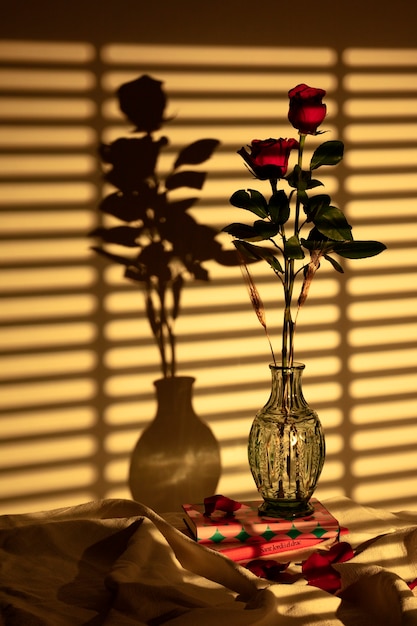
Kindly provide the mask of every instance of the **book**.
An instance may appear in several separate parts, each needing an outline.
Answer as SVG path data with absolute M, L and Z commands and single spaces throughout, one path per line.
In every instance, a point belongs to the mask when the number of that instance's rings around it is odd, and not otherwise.
M 325 539 L 314 538 L 288 539 L 284 541 L 255 542 L 250 544 L 225 543 L 215 544 L 201 544 L 208 548 L 212 549 L 223 554 L 233 561 L 243 564 L 255 559 L 273 559 L 276 555 L 291 552 L 309 549 L 328 540 Z M 333 543 L 338 540 L 338 536 L 331 539 Z
M 312 498 L 310 501 L 314 509 L 310 515 L 293 519 L 260 517 L 258 511 L 261 501 L 255 501 L 243 502 L 241 507 L 232 514 L 221 516 L 216 515 L 208 516 L 204 515 L 205 507 L 203 503 L 182 505 L 185 515 L 184 520 L 195 541 L 214 547 L 219 547 L 229 544 L 258 546 L 272 542 L 277 544 L 294 541 L 323 541 L 327 539 L 337 538 L 340 530 L 339 523 L 318 499 Z

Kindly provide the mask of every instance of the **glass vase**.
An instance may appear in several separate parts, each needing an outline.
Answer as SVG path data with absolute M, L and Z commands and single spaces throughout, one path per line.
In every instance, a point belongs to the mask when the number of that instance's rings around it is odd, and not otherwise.
M 267 403 L 256 415 L 249 434 L 248 451 L 249 464 L 257 488 L 264 501 L 258 510 L 262 516 L 292 518 L 309 515 L 313 510 L 310 499 L 316 487 L 325 460 L 325 442 L 323 430 L 317 413 L 310 408 L 303 395 L 302 386 L 302 376 L 305 366 L 301 363 L 294 363 L 292 367 L 270 365 L 272 380 L 271 394 Z
M 208 425 L 199 418 L 193 409 L 193 377 L 177 376 L 160 379 L 154 382 L 156 394 L 156 415 L 139 438 L 132 454 L 129 475 L 129 485 L 133 498 L 160 513 L 181 510 L 181 504 L 202 502 L 204 498 L 215 493 L 221 469 L 219 445 Z

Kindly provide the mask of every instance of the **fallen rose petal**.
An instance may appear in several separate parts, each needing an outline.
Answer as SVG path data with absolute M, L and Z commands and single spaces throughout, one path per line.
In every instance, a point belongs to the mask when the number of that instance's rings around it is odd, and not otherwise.
M 283 571 L 287 569 L 289 565 L 289 562 L 283 564 L 271 559 L 254 559 L 244 566 L 257 576 L 263 578 L 276 582 L 280 580 L 280 577 Z
M 219 494 L 204 498 L 204 507 L 205 505 L 204 515 L 209 517 L 217 510 L 225 512 L 227 514 L 231 515 L 237 510 L 241 508 L 242 504 L 229 498 Z
M 341 585 L 340 578 L 340 574 L 332 567 L 332 563 L 341 563 L 349 560 L 354 557 L 354 552 L 349 544 L 345 542 L 341 542 L 334 545 L 329 551 L 319 550 L 311 555 L 302 565 L 302 572 L 307 581 L 310 586 L 314 586 L 324 590 L 330 593 L 335 593 L 339 590 Z

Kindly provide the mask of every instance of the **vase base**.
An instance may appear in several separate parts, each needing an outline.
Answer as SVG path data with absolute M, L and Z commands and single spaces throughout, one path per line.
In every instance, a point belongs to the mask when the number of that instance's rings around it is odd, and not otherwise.
M 268 517 L 277 518 L 294 519 L 300 517 L 305 517 L 312 514 L 314 511 L 313 505 L 307 501 L 287 501 L 283 500 L 279 501 L 273 501 L 265 500 L 260 506 L 258 510 L 260 517 Z

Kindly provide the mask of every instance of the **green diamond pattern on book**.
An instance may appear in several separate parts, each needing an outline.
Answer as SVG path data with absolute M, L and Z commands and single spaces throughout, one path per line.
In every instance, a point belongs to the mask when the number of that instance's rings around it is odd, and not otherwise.
M 314 535 L 318 538 L 321 538 L 324 534 L 328 533 L 326 532 L 328 531 L 318 524 L 316 529 L 313 530 L 312 533 Z
M 271 530 L 269 526 L 267 528 L 261 535 L 266 541 L 268 541 L 277 535 L 276 534 L 276 533 Z
M 250 534 L 246 532 L 244 528 L 242 528 L 242 530 L 234 537 L 237 539 L 241 542 L 243 543 L 244 542 L 250 537 Z
M 293 524 L 291 529 L 286 533 L 291 539 L 295 539 L 300 535 L 303 533 L 295 527 L 294 524 Z
M 220 533 L 218 529 L 216 529 L 216 531 L 209 539 L 215 543 L 219 543 L 225 539 L 225 536 Z
M 337 538 L 340 529 L 337 521 L 317 499 L 314 503 L 314 513 L 306 518 L 294 519 L 266 519 L 259 515 L 259 501 L 250 501 L 242 504 L 242 508 L 234 515 L 227 519 L 219 518 L 210 518 L 205 515 L 205 507 L 204 503 L 183 505 L 186 515 L 186 521 L 195 540 L 200 543 L 210 544 L 217 549 L 223 550 L 225 545 L 230 541 L 235 543 L 238 548 L 252 542 L 253 538 L 259 537 L 270 546 L 279 539 L 283 541 L 302 543 L 305 535 L 305 542 L 320 542 L 328 538 Z

